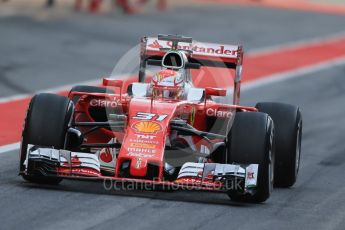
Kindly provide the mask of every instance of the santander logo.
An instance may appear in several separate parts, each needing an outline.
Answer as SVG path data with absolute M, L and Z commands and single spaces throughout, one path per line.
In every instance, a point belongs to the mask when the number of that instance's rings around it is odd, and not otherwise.
M 235 50 L 225 49 L 225 46 L 223 45 L 221 45 L 217 47 L 204 47 L 195 45 L 192 49 L 195 53 L 200 53 L 215 54 L 224 55 L 235 56 L 237 54 L 237 50 Z
M 195 54 L 206 55 L 219 56 L 236 57 L 238 51 L 238 47 L 236 46 L 223 45 L 207 43 L 195 43 L 191 44 L 185 43 L 180 43 L 180 44 L 177 49 L 186 50 L 192 50 Z M 148 47 L 152 49 L 167 48 L 171 48 L 172 46 L 172 42 L 170 41 L 159 41 L 155 38 L 149 45 L 148 43 Z

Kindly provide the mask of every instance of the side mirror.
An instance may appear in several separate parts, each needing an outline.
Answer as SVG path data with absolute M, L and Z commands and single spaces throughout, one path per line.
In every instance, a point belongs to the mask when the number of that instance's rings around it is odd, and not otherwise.
M 103 86 L 110 86 L 122 88 L 123 84 L 123 81 L 121 80 L 117 80 L 109 78 L 103 78 Z
M 207 97 L 208 96 L 226 96 L 227 91 L 226 89 L 218 88 L 206 87 L 205 89 Z

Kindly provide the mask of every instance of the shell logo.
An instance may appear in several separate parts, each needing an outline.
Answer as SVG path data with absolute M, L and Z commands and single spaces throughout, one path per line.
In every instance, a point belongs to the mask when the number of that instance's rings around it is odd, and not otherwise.
M 149 121 L 142 121 L 134 123 L 132 127 L 138 132 L 143 133 L 155 133 L 162 130 L 161 125 L 155 122 Z

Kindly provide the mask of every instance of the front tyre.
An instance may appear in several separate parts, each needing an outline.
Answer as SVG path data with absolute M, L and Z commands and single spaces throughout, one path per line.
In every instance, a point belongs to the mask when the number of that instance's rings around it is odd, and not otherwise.
M 258 177 L 256 190 L 253 195 L 243 194 L 235 192 L 231 192 L 228 194 L 232 200 L 243 202 L 252 202 L 257 203 L 266 201 L 272 192 L 274 180 L 274 162 L 275 158 L 274 149 L 274 125 L 271 118 L 266 113 L 242 112 L 236 114 L 235 119 L 230 134 L 227 155 L 227 163 L 232 164 L 232 163 L 239 164 L 258 164 Z
M 299 108 L 295 106 L 281 103 L 276 103 L 266 102 L 264 103 L 259 103 L 255 106 L 260 112 L 267 113 L 273 120 L 275 126 L 276 138 L 276 153 L 275 176 L 275 186 L 280 187 L 292 187 L 296 181 L 298 175 L 300 164 L 302 133 L 302 116 Z
M 51 147 L 57 149 L 63 149 L 64 147 L 67 129 L 73 115 L 74 107 L 72 102 L 68 98 L 53 94 L 42 93 L 34 96 L 29 105 L 22 134 L 22 140 L 20 154 L 20 173 L 24 179 L 30 182 L 44 184 L 57 184 L 61 182 L 62 178 L 49 177 L 39 174 L 24 174 L 25 167 L 24 164 L 27 154 L 28 144 Z

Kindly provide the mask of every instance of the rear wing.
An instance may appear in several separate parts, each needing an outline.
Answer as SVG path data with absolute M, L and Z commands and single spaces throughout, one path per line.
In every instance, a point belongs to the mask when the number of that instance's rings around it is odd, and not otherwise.
M 192 41 L 192 39 L 186 37 L 170 35 L 160 35 L 157 37 L 144 37 L 141 41 L 144 54 L 145 58 L 152 58 L 159 59 L 159 57 L 163 57 L 166 51 L 175 48 L 179 50 L 185 51 L 188 55 L 189 62 L 194 63 L 198 63 L 204 66 L 209 66 L 230 68 L 235 69 L 237 65 L 240 65 L 242 60 L 243 52 L 242 46 L 229 45 L 225 44 L 208 43 Z
M 234 96 L 234 104 L 239 104 L 239 96 L 243 57 L 243 47 L 241 46 L 222 44 L 198 42 L 191 39 L 193 38 L 176 35 L 158 35 L 158 37 L 142 37 L 140 45 L 140 61 L 139 82 L 144 82 L 146 65 L 148 60 L 162 60 L 162 58 L 167 51 L 173 49 L 184 51 L 188 58 L 189 63 L 196 63 L 204 66 L 226 68 L 235 69 L 236 71 L 234 82 L 235 89 Z

